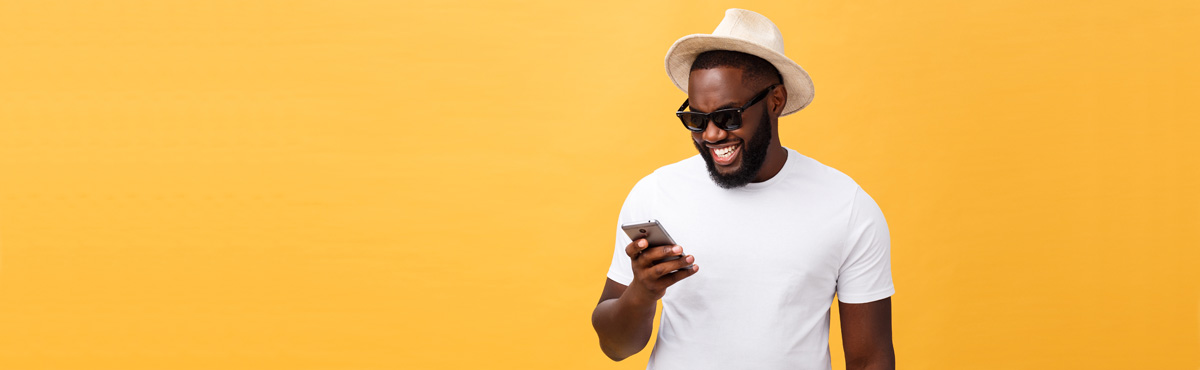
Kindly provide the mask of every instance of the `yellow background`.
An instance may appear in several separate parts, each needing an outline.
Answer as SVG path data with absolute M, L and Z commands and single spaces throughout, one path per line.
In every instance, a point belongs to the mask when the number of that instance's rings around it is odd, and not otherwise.
M 1200 5 L 1194 1 L 1018 1 L 589 2 L 199 1 L 0 1 L 0 369 L 456 369 L 641 369 L 649 351 L 613 364 L 599 350 L 589 319 L 608 266 L 616 214 L 629 188 L 650 170 L 694 154 L 688 135 L 671 113 L 685 97 L 664 75 L 662 57 L 672 41 L 686 34 L 711 32 L 729 6 L 753 9 L 775 20 L 786 38 L 788 54 L 811 72 L 817 92 L 812 106 L 780 122 L 783 144 L 852 175 L 877 201 L 889 220 L 893 243 L 895 343 L 901 367 L 913 369 L 1136 368 L 1200 368 L 1200 79 Z M 835 368 L 841 368 L 840 341 L 834 333 Z

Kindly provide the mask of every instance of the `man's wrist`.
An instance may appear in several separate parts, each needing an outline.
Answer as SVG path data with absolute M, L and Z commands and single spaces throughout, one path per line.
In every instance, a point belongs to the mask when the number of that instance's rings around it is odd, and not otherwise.
M 657 300 L 647 291 L 637 286 L 633 282 L 618 299 L 618 303 L 626 310 L 633 312 L 640 312 L 649 311 L 652 316 L 657 304 Z

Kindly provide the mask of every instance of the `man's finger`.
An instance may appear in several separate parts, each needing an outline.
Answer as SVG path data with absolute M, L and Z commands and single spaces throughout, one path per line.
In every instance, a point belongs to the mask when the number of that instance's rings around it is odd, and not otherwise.
M 663 277 L 661 280 L 667 283 L 667 286 L 673 285 L 675 283 L 683 279 L 691 276 L 695 274 L 699 269 L 699 265 L 693 264 L 691 267 L 678 270 Z
M 631 258 L 636 258 L 640 252 L 648 246 L 648 242 L 644 238 L 640 238 L 631 242 L 626 248 L 627 255 Z
M 648 267 L 654 265 L 655 262 L 668 257 L 681 255 L 682 251 L 682 247 L 675 245 L 665 245 L 661 246 L 657 246 L 643 250 L 642 254 L 637 259 L 642 266 Z
M 694 261 L 694 257 L 689 255 L 674 260 L 661 262 L 653 267 L 652 272 L 654 278 L 661 278 L 674 272 L 675 271 L 692 265 Z

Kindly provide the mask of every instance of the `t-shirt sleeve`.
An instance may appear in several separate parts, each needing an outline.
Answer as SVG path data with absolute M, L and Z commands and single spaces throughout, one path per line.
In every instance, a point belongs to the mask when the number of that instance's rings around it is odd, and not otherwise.
M 619 226 L 631 222 L 645 221 L 650 219 L 653 185 L 653 174 L 639 181 L 629 193 L 620 211 L 616 228 L 616 236 L 612 259 L 607 275 L 608 278 L 627 287 L 633 280 L 631 261 L 625 251 L 626 246 L 632 241 Z
M 890 269 L 890 238 L 888 226 L 882 212 L 876 203 L 860 188 L 856 188 L 848 228 L 849 232 L 845 245 L 845 256 L 840 267 L 837 282 L 837 290 L 838 300 L 845 303 L 867 303 L 889 297 L 895 293 Z

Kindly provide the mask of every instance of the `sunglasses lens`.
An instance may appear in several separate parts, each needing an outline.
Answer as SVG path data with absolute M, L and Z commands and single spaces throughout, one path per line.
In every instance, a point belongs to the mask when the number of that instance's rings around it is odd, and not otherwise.
M 681 113 L 680 118 L 688 129 L 694 131 L 702 131 L 705 127 L 707 123 L 707 116 L 702 114 L 698 114 L 686 112 L 682 114 Z
M 740 127 L 740 115 L 735 111 L 719 111 L 711 113 L 710 115 L 714 123 L 725 130 L 733 130 Z

